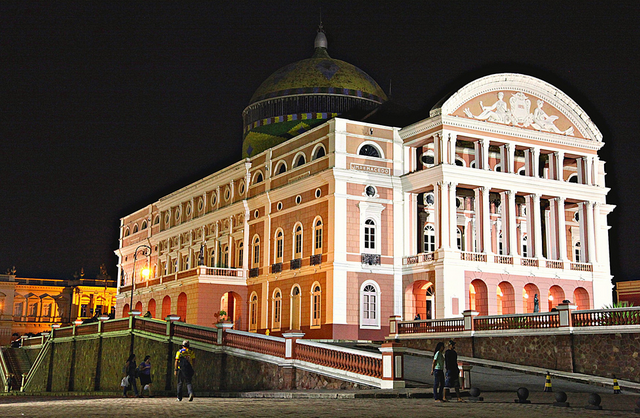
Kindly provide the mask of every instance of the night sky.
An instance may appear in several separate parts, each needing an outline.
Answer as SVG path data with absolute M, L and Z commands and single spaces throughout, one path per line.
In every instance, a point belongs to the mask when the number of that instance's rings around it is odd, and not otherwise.
M 599 156 L 606 162 L 608 202 L 618 206 L 609 217 L 612 267 L 616 280 L 640 277 L 639 224 L 635 215 L 640 204 L 636 183 L 640 173 L 640 164 L 635 158 L 640 116 L 639 2 L 499 2 L 478 0 L 454 2 L 432 1 L 336 1 L 130 2 L 98 1 L 68 2 L 0 1 L 0 273 L 15 265 L 19 277 L 69 278 L 83 266 L 88 276 L 95 276 L 102 262 L 115 277 L 119 219 L 164 195 L 241 159 L 242 136 L 241 112 L 261 82 L 282 66 L 311 56 L 321 10 L 331 56 L 358 66 L 374 78 L 398 104 L 427 112 L 444 95 L 481 76 L 499 72 L 519 72 L 540 78 L 563 90 L 587 112 L 603 134 L 605 145 Z

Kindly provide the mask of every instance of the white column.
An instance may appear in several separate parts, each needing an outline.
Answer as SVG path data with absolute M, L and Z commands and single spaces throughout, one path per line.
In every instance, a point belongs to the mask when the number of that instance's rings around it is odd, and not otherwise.
M 578 204 L 579 210 L 578 210 L 580 237 L 580 262 L 587 262 L 586 254 L 587 252 L 586 248 L 587 246 L 587 235 L 586 230 L 587 226 L 586 215 L 586 202 L 579 202 Z
M 516 195 L 515 191 L 510 190 L 507 191 L 508 205 L 508 216 L 509 248 L 509 255 L 514 256 L 518 256 L 518 240 L 516 228 L 517 227 L 516 216 L 516 210 L 515 199 Z
M 533 148 L 532 149 L 531 157 L 532 163 L 532 176 L 536 178 L 539 178 L 539 169 L 540 153 L 540 149 L 535 147 Z
M 533 216 L 533 222 L 532 227 L 530 233 L 533 233 L 534 237 L 534 246 L 535 250 L 534 256 L 537 258 L 543 258 L 542 243 L 541 218 L 540 205 L 540 195 L 536 194 L 532 194 Z
M 559 244 L 558 253 L 558 259 L 564 261 L 568 261 L 567 254 L 567 246 L 566 225 L 565 200 L 562 196 L 555 199 L 557 201 L 558 221 L 558 240 Z
M 599 161 L 600 161 L 598 156 L 594 156 L 592 160 L 593 164 L 592 171 L 592 185 L 597 186 L 599 185 L 599 171 L 598 169 L 599 165 Z
M 592 235 L 594 239 L 594 251 L 593 256 L 592 263 L 596 263 L 600 258 L 598 252 L 598 247 L 600 242 L 601 228 L 600 203 L 596 202 L 593 202 L 593 233 Z
M 449 163 L 455 165 L 456 161 L 456 145 L 457 135 L 454 133 L 448 133 L 448 139 L 449 159 Z
M 586 165 L 585 158 L 576 158 L 577 168 L 578 183 L 581 184 L 587 184 L 586 176 L 585 163 Z
M 515 167 L 514 163 L 515 157 L 515 145 L 510 144 L 506 144 L 505 147 L 506 147 L 507 155 L 508 170 L 504 170 L 510 173 L 514 173 Z
M 593 185 L 592 179 L 592 175 L 593 157 L 585 157 L 585 184 L 589 185 Z
M 457 183 L 448 183 L 449 193 L 449 202 L 450 236 L 449 240 L 451 249 L 457 249 L 457 206 L 456 191 Z
M 592 263 L 596 262 L 595 244 L 594 233 L 594 219 L 593 202 L 586 202 L 587 225 L 586 231 L 587 241 L 587 249 L 588 255 L 587 262 Z
M 437 235 L 440 239 L 438 248 L 450 248 L 449 237 L 449 208 L 448 189 L 449 184 L 445 182 L 438 182 L 437 185 L 438 194 L 437 199 L 438 206 L 440 210 L 436 217 L 437 221 Z
M 438 165 L 442 163 L 442 135 L 439 133 L 433 135 L 434 141 L 434 165 Z
M 477 252 L 482 252 L 483 247 L 483 243 L 482 239 L 483 235 L 483 218 L 482 214 L 483 208 L 482 191 L 482 187 L 478 187 L 474 189 L 475 198 L 474 199 L 474 203 L 475 225 L 474 223 L 476 244 L 474 251 Z
M 564 152 L 562 151 L 558 151 L 554 153 L 556 164 L 556 175 L 555 179 L 560 181 L 564 181 Z
M 477 169 L 481 169 L 482 167 L 482 140 L 479 140 L 474 142 L 475 162 L 475 168 Z
M 491 248 L 491 233 L 490 210 L 490 204 L 489 199 L 490 189 L 487 187 L 482 187 L 482 236 L 483 244 L 482 242 L 483 252 L 488 255 L 492 253 Z
M 489 149 L 490 141 L 487 139 L 481 139 L 480 142 L 481 142 L 482 150 L 482 167 L 480 167 L 484 170 L 489 170 Z
M 548 254 L 550 259 L 554 260 L 558 260 L 558 239 L 557 235 L 558 229 L 557 198 L 549 199 L 550 207 L 550 211 L 549 221 L 547 229 L 549 234 L 548 233 L 549 249 Z

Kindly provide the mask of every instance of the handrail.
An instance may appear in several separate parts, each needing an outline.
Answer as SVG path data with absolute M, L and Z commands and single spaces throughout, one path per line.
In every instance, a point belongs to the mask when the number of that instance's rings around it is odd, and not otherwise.
M 463 318 L 446 318 L 444 319 L 421 320 L 413 321 L 402 321 L 398 322 L 398 334 L 430 333 L 443 332 L 458 332 L 464 330 L 464 322 Z
M 4 353 L 2 349 L 2 347 L 0 347 L 0 377 L 3 387 L 5 387 L 5 391 L 7 392 L 9 391 L 6 386 L 6 384 L 9 372 L 8 367 L 4 359 Z
M 295 359 L 323 366 L 376 378 L 382 378 L 382 355 L 380 354 L 361 352 L 353 352 L 356 350 L 344 349 L 319 343 L 311 343 L 306 341 L 296 340 Z
M 32 380 L 38 367 L 48 352 L 50 347 L 51 342 L 51 338 L 49 336 L 44 344 L 30 368 L 25 377 L 23 378 L 20 390 L 22 393 L 24 390 Z

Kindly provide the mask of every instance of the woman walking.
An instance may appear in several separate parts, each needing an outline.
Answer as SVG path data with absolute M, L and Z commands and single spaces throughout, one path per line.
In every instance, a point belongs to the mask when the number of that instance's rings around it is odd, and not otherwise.
M 151 389 L 151 382 L 152 384 L 151 375 L 151 369 L 150 356 L 146 355 L 143 362 L 139 366 L 139 373 L 141 385 L 140 396 L 142 397 L 145 390 L 148 390 L 148 396 L 153 397 Z
M 444 352 L 444 342 L 438 342 L 435 349 L 434 360 L 433 358 L 431 373 L 434 377 L 434 385 L 433 389 L 434 393 L 434 398 L 436 402 L 446 402 L 446 399 L 443 398 L 444 380 L 444 367 L 445 363 Z
M 125 364 L 124 370 L 125 372 L 125 377 L 128 377 L 128 385 L 123 387 L 123 397 L 128 397 L 127 394 L 129 387 L 132 386 L 135 396 L 140 397 L 137 387 L 136 380 L 136 367 L 135 354 L 130 354 Z

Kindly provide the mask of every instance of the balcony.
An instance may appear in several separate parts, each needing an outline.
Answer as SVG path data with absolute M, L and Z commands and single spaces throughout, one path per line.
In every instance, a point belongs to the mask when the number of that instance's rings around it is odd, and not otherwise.
M 403 264 L 406 265 L 411 265 L 420 263 L 425 262 L 433 262 L 435 259 L 435 254 L 434 252 L 431 252 L 427 253 L 423 253 L 412 256 L 405 257 L 403 260 Z
M 321 254 L 318 254 L 310 256 L 310 265 L 320 265 L 322 261 L 322 256 Z
M 258 268 L 253 268 L 249 270 L 249 272 L 248 276 L 251 278 L 258 277 L 260 273 L 260 269 Z
M 169 274 L 156 278 L 145 281 L 136 282 L 135 285 L 136 290 L 161 284 L 193 278 L 198 278 L 199 281 L 212 282 L 218 281 L 231 282 L 238 282 L 238 284 L 245 284 L 244 275 L 244 270 L 240 268 L 231 268 L 213 267 L 199 266 L 194 268 Z M 131 285 L 126 286 L 121 286 L 119 290 L 120 293 L 131 291 Z
M 274 273 L 278 273 L 282 272 L 282 263 L 274 263 L 276 264 L 272 264 L 271 268 L 271 272 Z
M 495 257 L 494 255 L 494 262 L 500 264 L 509 264 L 514 265 L 513 256 L 496 255 Z
M 361 263 L 364 265 L 380 265 L 381 263 L 381 255 L 379 254 L 372 254 L 362 253 L 361 256 Z

